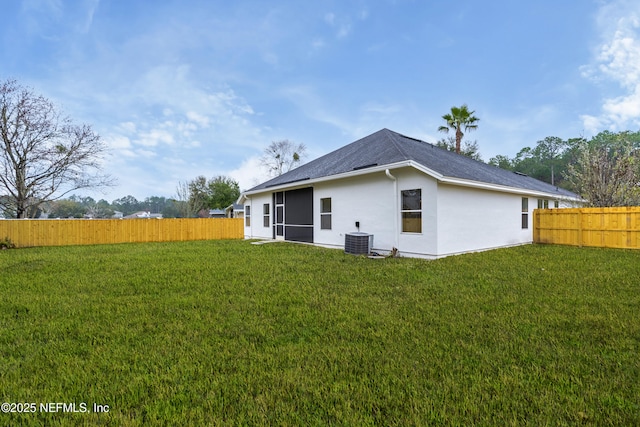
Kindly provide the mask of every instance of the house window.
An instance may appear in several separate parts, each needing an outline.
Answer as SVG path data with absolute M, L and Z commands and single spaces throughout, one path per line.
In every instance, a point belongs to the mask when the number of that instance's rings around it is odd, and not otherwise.
M 413 233 L 422 233 L 422 222 L 421 189 L 414 189 L 412 190 L 403 190 L 402 192 L 402 232 Z
M 554 208 L 559 208 L 559 202 L 558 200 L 554 200 Z
M 522 211 L 521 209 L 522 215 L 522 229 L 528 229 L 528 202 L 528 198 L 524 197 L 522 199 Z
M 267 203 L 263 205 L 263 226 L 267 229 L 270 225 L 270 204 Z
M 538 209 L 548 209 L 549 207 L 549 200 L 538 199 Z
M 321 229 L 331 230 L 332 224 L 331 214 L 332 210 L 331 203 L 331 198 L 321 198 L 320 201 L 320 217 Z
M 246 207 L 245 205 L 245 225 L 246 227 L 250 227 L 251 225 L 250 216 L 251 218 L 251 208 L 248 204 Z

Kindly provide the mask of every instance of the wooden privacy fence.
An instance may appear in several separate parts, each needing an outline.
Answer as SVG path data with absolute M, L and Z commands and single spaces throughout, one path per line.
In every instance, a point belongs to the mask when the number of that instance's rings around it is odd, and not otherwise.
M 77 245 L 104 244 L 133 242 L 154 242 L 233 239 L 240 239 L 244 237 L 243 218 L 194 218 L 172 219 L 154 219 L 117 219 L 83 220 L 79 219 L 53 220 L 0 220 L 0 241 L 7 237 L 18 247 Z
M 534 234 L 533 238 L 535 243 L 543 243 L 582 246 L 589 246 L 615 248 L 627 248 L 640 249 L 640 207 L 618 207 L 616 208 L 582 208 L 560 209 L 535 209 L 534 214 Z

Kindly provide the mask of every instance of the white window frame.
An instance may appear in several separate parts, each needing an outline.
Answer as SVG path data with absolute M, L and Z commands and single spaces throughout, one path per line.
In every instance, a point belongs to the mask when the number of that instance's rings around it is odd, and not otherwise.
M 538 209 L 548 209 L 549 207 L 549 200 L 547 199 L 538 199 Z
M 413 189 L 401 190 L 401 225 L 402 233 L 418 234 L 422 234 L 422 189 L 420 188 Z M 419 192 L 419 209 L 405 209 L 405 204 L 404 200 L 405 194 L 411 192 Z M 419 229 L 418 231 L 410 230 L 405 230 L 405 214 L 419 214 L 418 219 Z
M 270 223 L 270 205 L 269 203 L 265 203 L 264 205 L 263 203 L 263 227 L 265 228 L 269 228 L 271 224 Z
M 320 225 L 320 230 L 332 230 L 332 197 L 320 198 L 320 218 L 321 216 Z M 325 212 L 325 206 L 323 201 L 328 200 L 329 206 L 329 210 Z M 328 218 L 329 226 L 325 227 L 323 223 L 323 219 L 325 219 Z

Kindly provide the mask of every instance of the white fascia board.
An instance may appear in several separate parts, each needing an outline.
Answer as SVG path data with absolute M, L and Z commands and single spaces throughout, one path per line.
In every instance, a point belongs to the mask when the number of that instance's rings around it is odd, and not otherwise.
M 403 161 L 390 164 L 380 165 L 332 175 L 311 179 L 297 181 L 268 187 L 252 191 L 243 192 L 238 200 L 239 204 L 240 203 L 253 195 L 268 192 L 274 192 L 286 190 L 290 190 L 309 187 L 316 183 L 324 182 L 348 178 L 375 173 L 379 172 L 383 172 L 388 169 L 396 169 L 402 167 L 413 166 L 416 162 L 408 161 Z
M 450 177 L 445 176 L 425 167 L 417 162 L 412 162 L 411 166 L 433 177 L 442 183 L 447 184 L 481 189 L 495 191 L 538 197 L 544 197 L 552 199 L 565 200 L 569 200 L 578 202 L 582 202 L 583 200 L 579 198 L 575 198 L 563 195 L 527 189 L 523 188 L 506 186 L 502 185 L 483 182 L 460 178 Z
M 408 166 L 410 166 L 432 177 L 438 181 L 441 181 L 446 178 L 445 176 L 429 168 L 428 168 L 421 164 L 412 160 L 410 160 Z
M 581 201 L 581 199 L 567 196 L 559 194 L 528 189 L 481 182 L 458 178 L 445 177 L 440 181 L 443 183 L 460 186 L 477 188 L 482 189 L 529 196 L 536 197 L 542 197 L 552 199 L 564 200 Z

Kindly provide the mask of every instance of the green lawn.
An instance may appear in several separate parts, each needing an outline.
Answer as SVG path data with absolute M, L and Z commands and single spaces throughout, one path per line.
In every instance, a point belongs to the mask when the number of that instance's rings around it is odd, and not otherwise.
M 413 259 L 372 260 L 322 248 L 284 243 L 256 245 L 243 241 L 202 242 L 37 248 L 0 251 L 0 393 L 2 402 L 37 403 L 37 413 L 0 415 L 0 425 L 383 425 L 595 425 L 640 425 L 640 252 L 534 245 L 428 261 Z M 44 413 L 39 404 L 76 403 L 76 410 L 93 409 L 93 404 L 108 405 L 109 413 Z

